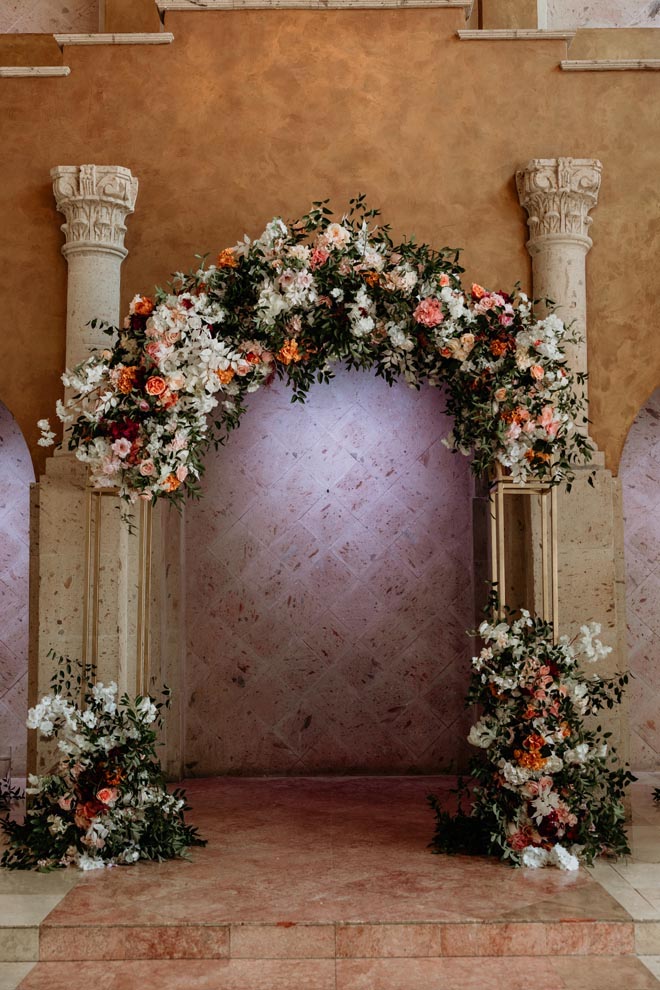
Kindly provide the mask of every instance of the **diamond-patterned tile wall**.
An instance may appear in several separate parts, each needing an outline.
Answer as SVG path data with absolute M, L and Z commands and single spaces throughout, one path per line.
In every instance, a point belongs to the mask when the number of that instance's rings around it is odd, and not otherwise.
M 657 389 L 635 421 L 628 436 L 620 467 L 624 498 L 625 544 L 627 583 L 628 640 L 632 678 L 630 686 L 631 764 L 637 770 L 660 770 L 660 706 L 657 699 L 660 686 L 660 536 L 660 389 Z
M 416 392 L 401 384 L 392 388 L 369 374 L 341 371 L 331 385 L 315 386 L 305 406 L 290 403 L 290 393 L 278 383 L 253 395 L 241 427 L 221 450 L 208 456 L 203 500 L 186 508 L 187 612 L 188 635 L 186 762 L 190 775 L 221 773 L 426 772 L 465 766 L 468 724 L 463 705 L 472 645 L 464 630 L 472 626 L 471 479 L 467 460 L 448 451 L 439 441 L 450 429 L 441 394 L 429 388 Z
M 13 774 L 21 775 L 25 774 L 26 742 L 28 621 L 29 513 L 29 485 L 35 479 L 28 449 L 21 433 L 9 411 L 0 403 L 0 703 L 0 756 L 8 755 L 11 747 Z

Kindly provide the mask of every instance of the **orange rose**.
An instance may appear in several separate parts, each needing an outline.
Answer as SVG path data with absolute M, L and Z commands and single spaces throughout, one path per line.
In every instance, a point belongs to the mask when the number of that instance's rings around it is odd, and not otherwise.
M 471 294 L 474 299 L 481 299 L 487 294 L 485 289 L 481 286 L 479 284 L 473 283 L 471 287 Z
M 367 283 L 371 288 L 379 284 L 380 278 L 380 274 L 376 271 L 370 271 L 364 274 L 364 278 Z
M 290 337 L 284 344 L 276 355 L 277 359 L 287 365 L 293 362 L 294 363 L 301 361 L 303 356 L 299 349 L 297 341 Z
M 547 764 L 547 759 L 540 756 L 538 751 L 526 752 L 522 750 L 514 750 L 514 757 L 520 766 L 533 771 L 541 770 Z
M 227 370 L 217 370 L 216 375 L 222 384 L 228 384 L 234 378 L 235 374 L 234 370 L 230 368 L 225 369 Z
M 166 382 L 161 376 L 152 376 L 147 380 L 145 388 L 147 393 L 150 395 L 157 396 L 163 393 L 167 387 Z
M 165 480 L 162 484 L 163 489 L 168 492 L 172 492 L 179 488 L 181 483 L 178 479 L 175 474 L 171 473 Z
M 117 390 L 123 394 L 129 394 L 135 386 L 137 381 L 137 367 L 133 366 L 129 366 L 121 369 L 117 377 Z
M 545 741 L 544 737 L 537 733 L 533 733 L 525 739 L 523 744 L 526 749 L 531 750 L 540 750 L 545 745 Z
M 133 312 L 138 315 L 147 316 L 153 312 L 154 306 L 153 300 L 149 297 L 137 297 L 133 305 Z
M 216 266 L 219 268 L 238 268 L 238 262 L 234 254 L 234 250 L 231 248 L 226 248 L 220 252 L 216 261 Z

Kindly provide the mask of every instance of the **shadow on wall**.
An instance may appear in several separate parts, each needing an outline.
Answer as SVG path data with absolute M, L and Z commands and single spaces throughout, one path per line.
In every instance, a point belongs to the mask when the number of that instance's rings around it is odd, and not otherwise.
M 625 547 L 627 582 L 628 640 L 632 678 L 630 688 L 631 750 L 631 765 L 635 770 L 660 770 L 660 708 L 657 700 L 660 686 L 660 388 L 658 388 L 638 415 L 629 432 L 620 466 L 624 503 Z
M 25 774 L 26 745 L 28 625 L 29 513 L 29 486 L 35 480 L 32 464 L 26 443 L 13 417 L 4 405 L 0 404 L 0 758 L 12 753 L 12 774 L 21 776 Z
M 467 758 L 467 716 L 463 706 L 472 644 L 465 631 L 473 626 L 471 503 L 472 482 L 468 460 L 447 450 L 440 441 L 451 429 L 442 394 L 430 387 L 416 392 L 401 383 L 392 388 L 370 374 L 339 370 L 333 383 L 314 387 L 304 407 L 290 402 L 290 391 L 277 384 L 252 396 L 241 426 L 218 453 L 208 456 L 203 500 L 186 508 L 188 646 L 186 772 L 192 776 L 217 773 L 412 773 L 464 767 Z

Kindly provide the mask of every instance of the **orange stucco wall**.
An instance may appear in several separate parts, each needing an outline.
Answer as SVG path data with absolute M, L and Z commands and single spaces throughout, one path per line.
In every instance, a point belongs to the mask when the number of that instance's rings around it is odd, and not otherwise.
M 463 24 L 461 11 L 412 9 L 380 11 L 241 11 L 168 14 L 165 27 L 176 35 L 172 46 L 66 47 L 63 56 L 72 73 L 65 79 L 0 79 L 2 237 L 0 260 L 4 283 L 0 340 L 0 398 L 17 418 L 40 465 L 34 421 L 53 412 L 64 355 L 66 264 L 60 253 L 61 237 L 48 172 L 55 164 L 106 163 L 126 165 L 141 181 L 136 214 L 128 218 L 128 256 L 123 268 L 124 299 L 165 281 L 170 271 L 191 266 L 195 252 L 212 252 L 260 228 L 272 214 L 298 215 L 315 199 L 330 197 L 340 208 L 355 191 L 365 191 L 398 233 L 413 233 L 438 245 L 462 246 L 468 274 L 496 289 L 519 281 L 529 290 L 530 261 L 525 248 L 525 217 L 517 202 L 513 177 L 516 167 L 532 157 L 598 157 L 604 162 L 603 183 L 592 229 L 594 247 L 588 258 L 589 340 L 593 433 L 614 469 L 633 416 L 660 380 L 660 306 L 656 289 L 660 216 L 656 168 L 660 146 L 660 75 L 653 73 L 561 73 L 564 42 L 459 42 L 454 31 Z

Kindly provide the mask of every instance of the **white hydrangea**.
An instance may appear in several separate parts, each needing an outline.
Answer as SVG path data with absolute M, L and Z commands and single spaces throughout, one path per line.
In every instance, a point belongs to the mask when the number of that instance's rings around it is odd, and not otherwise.
M 534 869 L 542 868 L 548 865 L 549 861 L 549 855 L 548 851 L 540 847 L 528 846 L 523 850 L 522 857 L 522 866 Z
M 550 852 L 549 857 L 550 863 L 566 871 L 576 871 L 579 867 L 579 859 L 560 844 L 556 844 Z
M 105 868 L 106 865 L 103 860 L 84 853 L 78 853 L 76 856 L 76 863 L 81 870 L 88 871 Z

